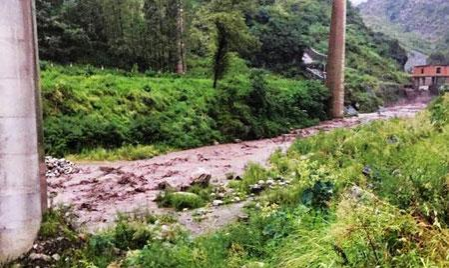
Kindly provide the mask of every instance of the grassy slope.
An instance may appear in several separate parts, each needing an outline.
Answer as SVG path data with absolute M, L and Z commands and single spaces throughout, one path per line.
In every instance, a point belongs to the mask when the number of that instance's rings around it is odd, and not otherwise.
M 105 267 L 112 262 L 123 267 L 275 267 L 447 267 L 449 263 L 449 209 L 447 201 L 449 197 L 449 120 L 449 95 L 435 103 L 431 109 L 414 119 L 377 122 L 350 130 L 340 130 L 299 141 L 285 154 L 278 153 L 272 157 L 272 169 L 264 171 L 256 165 L 249 169 L 241 184 L 246 185 L 250 182 L 279 176 L 294 180 L 291 187 L 263 192 L 256 204 L 248 209 L 250 217 L 248 221 L 234 224 L 220 231 L 192 240 L 167 218 L 122 219 L 115 229 L 91 237 L 78 250 L 70 249 L 65 253 L 71 260 L 68 264 L 59 263 L 59 267 Z M 45 224 L 46 233 L 51 225 Z M 244 191 L 246 187 L 235 187 Z
M 170 76 L 156 77 L 110 70 L 102 70 L 89 67 L 52 67 L 47 64 L 42 67 L 42 87 L 44 99 L 44 109 L 46 148 L 48 153 L 59 155 L 74 153 L 82 153 L 74 158 L 96 160 L 137 159 L 149 157 L 176 148 L 196 147 L 218 141 L 223 142 L 235 139 L 253 139 L 278 135 L 293 128 L 308 126 L 326 117 L 324 104 L 328 93 L 319 82 L 290 80 L 262 74 L 250 79 L 246 74 L 232 74 L 228 80 L 223 82 L 218 90 L 214 90 L 209 79 Z M 251 73 L 247 70 L 241 73 Z

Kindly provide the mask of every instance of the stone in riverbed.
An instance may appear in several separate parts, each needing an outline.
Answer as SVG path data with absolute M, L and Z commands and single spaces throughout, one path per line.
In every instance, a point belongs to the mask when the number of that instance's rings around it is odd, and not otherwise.
M 52 260 L 53 259 L 49 256 L 45 254 L 43 254 L 33 253 L 29 255 L 29 259 L 33 261 L 38 261 L 51 262 Z
M 75 164 L 70 161 L 63 158 L 61 159 L 54 158 L 50 156 L 46 156 L 48 157 L 45 157 L 45 162 L 47 170 L 46 175 L 47 178 L 56 178 L 65 175 L 73 174 L 78 172 L 78 170 L 75 165 Z
M 344 113 L 345 117 L 356 117 L 360 114 L 359 113 L 353 106 L 347 106 L 346 108 L 345 106 Z
M 205 188 L 209 186 L 212 176 L 212 174 L 204 169 L 200 168 L 192 175 L 192 181 L 190 185 L 192 186 L 197 185 Z
M 212 205 L 218 207 L 216 206 L 220 206 L 224 204 L 224 201 L 220 200 L 214 200 L 212 204 Z
M 254 194 L 258 194 L 262 192 L 265 188 L 265 186 L 260 184 L 253 184 L 255 185 L 251 185 L 250 188 L 250 192 Z

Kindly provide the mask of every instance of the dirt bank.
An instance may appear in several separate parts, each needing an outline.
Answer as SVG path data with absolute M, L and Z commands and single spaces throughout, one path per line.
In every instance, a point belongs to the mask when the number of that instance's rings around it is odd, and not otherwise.
M 377 113 L 363 114 L 358 117 L 327 121 L 311 128 L 296 130 L 289 134 L 271 139 L 210 146 L 172 153 L 147 160 L 127 162 L 80 164 L 78 173 L 55 178 L 49 179 L 49 189 L 53 204 L 62 203 L 72 205 L 79 217 L 79 222 L 86 225 L 90 230 L 95 230 L 113 222 L 118 212 L 128 213 L 138 210 L 146 210 L 158 213 L 168 212 L 167 210 L 159 209 L 154 201 L 159 192 L 158 187 L 161 183 L 167 183 L 175 187 L 189 185 L 195 174 L 206 171 L 213 176 L 212 183 L 218 184 L 226 181 L 226 173 L 242 174 L 248 161 L 265 164 L 272 153 L 278 149 L 286 150 L 296 138 L 305 138 L 316 134 L 321 131 L 327 131 L 338 128 L 346 128 L 376 120 L 397 117 L 410 117 L 426 107 L 424 103 L 401 105 L 384 109 Z M 238 214 L 241 204 L 228 207 L 221 207 L 216 211 L 212 211 L 213 219 L 204 221 L 204 223 L 194 223 L 187 218 L 191 215 L 187 212 L 181 215 L 180 219 L 187 227 L 196 233 L 206 231 L 215 226 L 221 226 L 232 219 L 234 214 Z

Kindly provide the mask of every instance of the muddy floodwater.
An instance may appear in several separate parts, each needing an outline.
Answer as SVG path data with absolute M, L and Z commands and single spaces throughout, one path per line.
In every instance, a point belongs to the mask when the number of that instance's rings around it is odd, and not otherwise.
M 86 164 L 78 164 L 79 172 L 75 174 L 65 175 L 58 178 L 49 179 L 48 184 L 53 204 L 62 203 L 72 205 L 79 218 L 79 223 L 87 226 L 89 230 L 97 230 L 106 226 L 114 221 L 118 212 L 126 213 L 138 210 L 159 213 L 170 212 L 167 210 L 158 208 L 154 200 L 160 192 L 160 185 L 165 183 L 174 187 L 188 186 L 197 174 L 205 172 L 212 174 L 212 184 L 225 183 L 227 173 L 242 174 L 247 163 L 251 162 L 265 165 L 272 153 L 279 149 L 286 150 L 296 139 L 310 137 L 322 131 L 328 131 L 338 128 L 348 128 L 375 120 L 387 119 L 397 117 L 413 117 L 416 113 L 425 108 L 426 103 L 415 103 L 400 105 L 383 109 L 379 112 L 370 114 L 362 114 L 357 117 L 326 121 L 312 127 L 293 131 L 289 134 L 270 139 L 209 146 L 183 151 L 175 152 L 141 161 Z M 180 213 L 180 221 L 195 233 L 200 233 L 226 224 L 238 215 L 241 211 L 242 204 L 235 204 L 230 206 L 217 208 L 210 212 L 213 218 L 202 223 L 195 223 L 189 219 L 189 212 Z

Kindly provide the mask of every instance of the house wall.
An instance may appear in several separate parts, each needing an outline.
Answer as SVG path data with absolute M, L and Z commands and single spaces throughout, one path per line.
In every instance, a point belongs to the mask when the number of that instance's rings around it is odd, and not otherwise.
M 413 78 L 413 84 L 415 89 L 419 89 L 420 87 L 427 86 L 431 90 L 437 90 L 439 86 L 445 84 L 449 84 L 449 66 L 440 66 L 436 65 L 434 66 L 428 65 L 426 66 L 418 66 L 414 67 L 412 76 Z M 437 73 L 438 68 L 440 68 L 440 72 Z
M 413 77 L 417 77 L 436 76 L 440 76 L 449 77 L 449 66 L 432 66 L 428 65 L 430 66 L 420 66 L 414 67 L 413 73 Z M 441 68 L 441 73 L 439 74 L 437 74 L 437 68 Z

